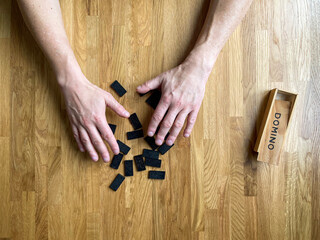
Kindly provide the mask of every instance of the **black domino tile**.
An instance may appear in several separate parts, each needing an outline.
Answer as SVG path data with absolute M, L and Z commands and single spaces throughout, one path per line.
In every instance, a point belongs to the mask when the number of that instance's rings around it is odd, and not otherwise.
M 112 189 L 112 190 L 117 191 L 117 190 L 124 180 L 126 178 L 120 174 L 118 174 L 109 187 Z
M 111 168 L 118 169 L 119 166 L 122 160 L 123 156 L 123 154 L 119 153 L 121 154 L 115 155 L 114 156 L 110 165 Z
M 130 122 L 134 129 L 135 130 L 142 128 L 141 122 L 139 120 L 136 113 L 132 113 L 134 114 L 131 114 L 129 118 Z
M 125 176 L 133 176 L 133 161 L 131 160 L 125 160 L 124 163 L 124 168 Z
M 159 157 L 159 152 L 147 149 L 143 149 L 143 157 L 153 158 L 154 159 L 158 159 Z
M 150 95 L 148 99 L 147 97 L 146 103 L 150 105 L 153 109 L 157 109 L 156 108 L 160 100 L 161 96 L 161 92 L 158 90 L 154 90 L 156 91 L 153 91 L 151 95 Z
M 163 143 L 158 149 L 157 151 L 161 153 L 161 155 L 163 155 L 168 151 L 174 146 L 174 144 L 170 146 L 165 143 Z
M 158 146 L 155 142 L 155 138 L 153 137 L 146 136 L 144 139 L 152 149 L 152 150 L 156 150 L 158 147 Z
M 121 97 L 127 92 L 120 83 L 116 80 L 111 84 L 111 88 Z
M 141 129 L 133 131 L 130 132 L 127 132 L 127 139 L 130 140 L 134 139 L 141 138 L 145 135 L 143 135 L 143 130 Z
M 161 180 L 165 179 L 165 171 L 149 171 L 148 176 L 149 179 L 159 179 Z
M 157 159 L 150 158 L 146 157 L 145 160 L 145 165 L 148 166 L 160 168 L 161 166 L 161 160 Z
M 136 155 L 138 156 L 134 156 L 135 163 L 136 165 L 137 171 L 142 171 L 146 170 L 144 161 L 142 155 Z
M 110 128 L 113 133 L 114 134 L 115 134 L 116 128 L 117 126 L 113 124 L 109 124 L 109 126 Z
M 121 152 L 126 155 L 127 153 L 128 155 L 128 151 L 129 152 L 131 148 L 119 140 L 117 140 L 117 142 L 119 146 L 120 152 Z

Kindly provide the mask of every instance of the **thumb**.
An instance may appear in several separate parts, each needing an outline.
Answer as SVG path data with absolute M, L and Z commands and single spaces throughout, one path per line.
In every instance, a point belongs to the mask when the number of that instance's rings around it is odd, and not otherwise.
M 137 89 L 136 89 L 138 93 L 142 93 L 142 94 L 147 92 L 151 90 L 153 90 L 157 88 L 161 85 L 162 79 L 162 75 L 160 75 L 156 77 L 148 81 L 147 81 L 143 84 L 137 87 Z
M 106 92 L 105 97 L 106 106 L 110 108 L 121 117 L 129 118 L 130 114 L 120 103 L 119 104 L 116 100 L 110 93 Z

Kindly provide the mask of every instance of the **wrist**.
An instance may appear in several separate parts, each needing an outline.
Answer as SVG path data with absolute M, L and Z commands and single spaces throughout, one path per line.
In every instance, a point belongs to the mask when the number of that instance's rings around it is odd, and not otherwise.
M 192 50 L 189 54 L 187 58 L 185 60 L 186 65 L 193 66 L 200 70 L 202 74 L 204 80 L 204 84 L 207 81 L 212 70 L 218 55 L 215 52 L 212 48 L 208 48 L 208 45 L 201 44 L 197 44 Z
M 196 45 L 189 54 L 185 61 L 190 62 L 202 69 L 205 73 L 206 74 L 210 75 L 218 55 L 217 51 L 211 47 L 208 43 L 203 43 L 199 44 L 196 44 Z
M 79 65 L 75 58 L 76 57 L 70 57 L 68 56 L 59 67 L 55 67 L 55 72 L 58 84 L 63 89 L 67 88 L 82 80 L 83 78 L 83 74 Z

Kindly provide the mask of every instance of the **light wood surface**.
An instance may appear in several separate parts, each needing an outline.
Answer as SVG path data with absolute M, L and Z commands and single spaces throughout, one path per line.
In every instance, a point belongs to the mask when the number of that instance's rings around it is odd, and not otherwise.
M 320 79 L 320 2 L 316 0 L 256 0 L 242 23 L 236 30 L 222 51 L 208 82 L 204 101 L 190 139 L 178 138 L 178 142 L 162 160 L 166 175 L 164 182 L 147 180 L 147 172 L 135 173 L 135 177 L 127 178 L 116 193 L 107 188 L 118 172 L 101 161 L 94 163 L 85 155 L 79 152 L 70 130 L 61 94 L 46 60 L 25 26 L 15 1 L 0 0 L 0 82 L 1 86 L 0 117 L 0 238 L 9 239 L 216 239 L 320 239 Z M 201 28 L 209 0 L 136 0 L 128 1 L 78 0 L 61 0 L 64 21 L 70 41 L 80 65 L 90 81 L 109 91 L 111 82 L 117 78 L 129 91 L 120 101 L 132 112 L 137 112 L 145 129 L 153 112 L 134 91 L 137 85 L 180 63 L 191 49 Z M 298 93 L 299 97 L 278 167 L 255 161 L 256 156 L 252 151 L 268 93 L 273 87 Z M 125 133 L 130 127 L 130 123 L 108 113 L 108 120 L 118 125 L 116 137 L 125 141 Z M 126 159 L 140 153 L 147 145 L 141 139 L 129 143 L 133 149 Z

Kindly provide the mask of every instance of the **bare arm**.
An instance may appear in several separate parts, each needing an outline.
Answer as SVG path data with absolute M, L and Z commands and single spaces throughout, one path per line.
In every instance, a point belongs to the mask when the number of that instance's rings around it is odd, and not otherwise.
M 129 113 L 113 98 L 111 94 L 90 83 L 86 78 L 82 72 L 71 48 L 64 28 L 59 1 L 57 0 L 18 0 L 19 7 L 28 26 L 34 37 L 51 63 L 53 69 L 56 74 L 58 82 L 64 95 L 67 110 L 73 133 L 76 140 L 81 151 L 87 151 L 93 160 L 98 161 L 98 156 L 97 151 L 99 152 L 104 161 L 109 161 L 110 157 L 107 148 L 102 139 L 106 140 L 115 154 L 119 154 L 119 148 L 117 143 L 107 122 L 105 113 L 106 107 L 110 107 L 114 111 L 121 117 L 128 117 Z
M 210 6 L 208 12 L 203 28 L 193 49 L 183 63 L 175 68 L 161 74 L 153 79 L 146 82 L 137 88 L 138 93 L 144 93 L 153 89 L 161 88 L 162 96 L 158 105 L 153 115 L 148 128 L 148 135 L 152 137 L 160 124 L 160 129 L 156 137 L 156 144 L 161 145 L 167 133 L 170 129 L 170 134 L 166 141 L 167 145 L 172 145 L 181 130 L 186 119 L 187 123 L 184 133 L 184 137 L 189 137 L 194 124 L 204 96 L 206 82 L 211 72 L 219 53 L 229 37 L 241 21 L 252 3 L 252 0 L 211 0 Z

